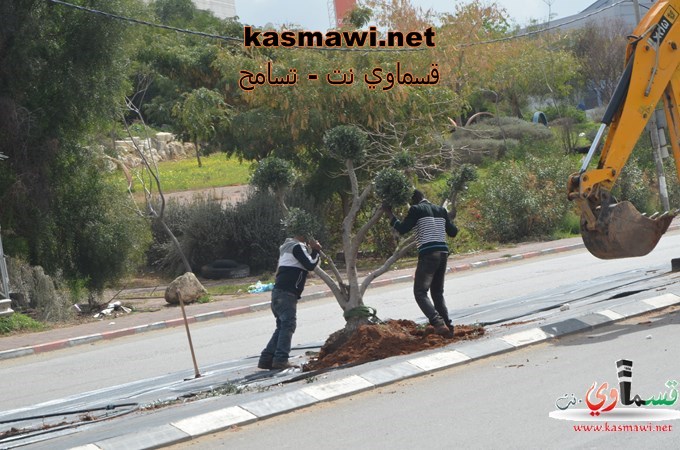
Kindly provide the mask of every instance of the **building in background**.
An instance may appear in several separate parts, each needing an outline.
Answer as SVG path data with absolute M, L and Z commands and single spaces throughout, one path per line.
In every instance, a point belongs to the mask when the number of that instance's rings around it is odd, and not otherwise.
M 193 0 L 194 5 L 199 9 L 211 11 L 215 16 L 221 19 L 229 18 L 236 16 L 235 0 Z
M 563 30 L 582 28 L 587 22 L 592 21 L 601 22 L 614 19 L 621 19 L 626 25 L 630 25 L 631 32 L 637 23 L 634 5 L 632 1 L 620 2 L 620 0 L 598 0 L 577 14 L 551 21 L 545 25 L 552 27 L 557 26 Z M 655 1 L 639 0 L 640 12 L 641 18 L 645 15 Z
M 329 21 L 332 27 L 340 28 L 343 23 L 343 19 L 356 5 L 356 0 L 328 0 Z

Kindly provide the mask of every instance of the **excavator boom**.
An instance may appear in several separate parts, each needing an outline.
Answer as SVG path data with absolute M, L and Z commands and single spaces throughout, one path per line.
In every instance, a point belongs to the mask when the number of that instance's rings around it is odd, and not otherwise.
M 581 233 L 587 249 L 597 258 L 608 259 L 642 256 L 650 252 L 668 228 L 674 216 L 669 211 L 658 217 L 649 218 L 640 214 L 630 202 L 618 202 L 611 196 L 611 191 L 648 121 L 655 112 L 658 102 L 663 100 L 677 172 L 680 178 L 680 148 L 678 139 L 680 135 L 680 114 L 678 107 L 680 88 L 680 0 L 666 0 L 655 3 L 637 26 L 629 39 L 626 52 L 625 69 L 604 116 L 598 133 L 579 172 L 571 175 L 568 181 L 568 198 L 578 204 L 581 212 Z M 596 169 L 588 169 L 589 164 L 607 127 L 609 128 Z

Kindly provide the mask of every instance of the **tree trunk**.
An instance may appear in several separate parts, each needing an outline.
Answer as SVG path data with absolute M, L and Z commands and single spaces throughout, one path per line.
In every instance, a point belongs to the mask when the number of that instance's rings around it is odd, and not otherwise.
M 200 151 L 199 144 L 197 139 L 194 139 L 194 142 L 198 166 L 200 168 L 202 167 L 202 163 L 200 155 Z

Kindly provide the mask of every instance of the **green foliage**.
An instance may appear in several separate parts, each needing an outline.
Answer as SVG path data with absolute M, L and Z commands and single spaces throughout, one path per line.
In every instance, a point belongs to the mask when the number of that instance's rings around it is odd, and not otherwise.
M 194 271 L 198 273 L 201 266 L 217 259 L 223 259 L 222 255 L 227 252 L 225 237 L 231 236 L 234 232 L 233 224 L 227 217 L 219 202 L 202 199 L 197 199 L 192 202 L 181 206 L 174 202 L 168 205 L 167 212 L 173 211 L 172 216 L 166 217 L 166 222 L 178 239 L 183 253 Z M 162 235 L 157 241 L 163 242 L 162 258 L 159 262 L 161 267 L 169 274 L 174 276 L 182 274 L 185 270 L 181 257 L 174 244 Z M 165 233 L 161 228 L 160 232 Z
M 494 160 L 509 155 L 516 157 L 523 157 L 527 153 L 536 153 L 536 149 L 546 146 L 553 140 L 553 135 L 549 128 L 542 125 L 511 117 L 502 117 L 498 119 L 489 119 L 471 125 L 465 129 L 459 129 L 451 136 L 451 144 L 459 157 L 461 163 L 481 164 L 488 159 Z
M 234 158 L 226 158 L 224 154 L 219 153 L 202 157 L 203 166 L 199 169 L 194 160 L 188 159 L 176 161 L 162 161 L 158 163 L 159 175 L 164 193 L 246 184 L 249 176 L 249 165 L 241 162 Z M 127 182 L 121 172 L 115 172 L 115 183 L 123 183 L 126 190 Z M 133 192 L 140 188 L 138 180 L 133 179 Z
M 44 267 L 50 275 L 60 272 L 68 279 L 89 279 L 89 287 L 96 290 L 134 266 L 130 262 L 134 253 L 140 250 L 145 233 L 106 185 L 91 156 L 77 144 L 86 140 L 85 136 L 109 121 L 128 88 L 128 59 L 124 57 L 135 37 L 128 25 L 102 16 L 96 16 L 59 5 L 33 0 L 20 0 L 0 3 L 0 114 L 0 152 L 9 155 L 8 167 L 16 181 L 4 190 L 0 218 L 3 228 L 17 237 L 17 242 L 27 242 L 30 263 Z M 113 0 L 108 2 L 98 2 L 99 8 L 107 11 L 135 13 L 142 5 L 133 0 Z
M 479 215 L 479 222 L 471 226 L 489 241 L 513 242 L 528 238 L 535 238 L 549 236 L 557 229 L 570 206 L 564 193 L 564 181 L 572 170 L 569 159 L 528 157 L 526 161 L 500 162 L 491 166 L 487 177 L 475 185 L 470 201 L 471 208 Z
M 156 15 L 161 22 L 161 23 L 169 25 L 180 25 L 188 23 L 193 19 L 195 8 L 191 0 L 156 0 L 153 5 Z
M 637 158 L 630 158 L 624 167 L 620 176 L 615 185 L 612 194 L 619 200 L 629 200 L 640 212 L 652 212 L 653 207 L 652 202 L 652 196 L 653 188 L 649 178 L 645 172 L 641 167 Z
M 283 159 L 275 157 L 268 157 L 259 162 L 250 180 L 250 184 L 254 186 L 259 190 L 265 192 L 270 189 L 274 192 L 279 192 L 291 186 L 295 179 L 295 175 L 290 163 Z
M 324 135 L 324 143 L 331 155 L 343 161 L 348 160 L 358 164 L 363 161 L 366 155 L 366 149 L 368 142 L 366 135 L 357 126 L 341 125 L 327 131 Z
M 44 218 L 39 233 L 31 243 L 36 262 L 41 262 L 50 274 L 61 270 L 66 279 L 86 279 L 88 288 L 95 291 L 101 291 L 107 283 L 118 280 L 136 267 L 145 251 L 148 239 L 148 232 L 145 222 L 126 207 L 128 201 L 125 195 L 107 183 L 100 173 L 92 155 L 84 149 L 76 147 L 62 149 L 51 181 L 54 194 L 52 215 Z
M 404 204 L 410 197 L 413 192 L 413 186 L 403 172 L 393 168 L 387 168 L 380 171 L 375 178 L 375 190 L 377 195 L 381 202 L 387 206 L 392 207 Z
M 469 183 L 478 179 L 477 169 L 474 165 L 468 164 L 463 164 L 454 169 L 447 181 L 447 185 L 452 192 L 457 193 L 464 191 Z
M 290 208 L 281 222 L 289 236 L 301 236 L 307 238 L 313 238 L 318 235 L 321 226 L 315 216 L 300 208 Z
M 588 120 L 585 111 L 570 105 L 560 105 L 558 106 L 548 106 L 542 109 L 548 120 L 550 122 L 560 118 L 566 118 L 570 119 L 575 123 L 583 123 Z
M 175 104 L 173 108 L 173 115 L 179 119 L 179 124 L 192 141 L 196 142 L 210 140 L 215 133 L 217 128 L 221 126 L 228 121 L 229 116 L 227 106 L 221 94 L 215 91 L 202 87 L 183 94 L 183 100 Z
M 0 335 L 5 335 L 23 331 L 41 331 L 45 329 L 44 325 L 28 316 L 15 312 L 13 315 L 0 317 Z
M 392 167 L 398 170 L 405 171 L 412 170 L 416 163 L 416 158 L 413 154 L 406 151 L 402 151 L 395 154 L 392 161 L 391 166 Z

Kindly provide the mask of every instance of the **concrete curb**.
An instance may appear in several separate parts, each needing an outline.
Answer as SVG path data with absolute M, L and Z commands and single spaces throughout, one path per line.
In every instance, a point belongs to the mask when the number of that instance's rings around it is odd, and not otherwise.
M 469 342 L 456 349 L 446 348 L 414 354 L 412 358 L 384 367 L 367 370 L 359 375 L 355 374 L 323 383 L 307 385 L 296 390 L 245 403 L 216 410 L 130 434 L 107 439 L 76 448 L 80 450 L 100 450 L 126 448 L 144 449 L 161 447 L 186 441 L 201 436 L 226 430 L 234 426 L 241 426 L 300 409 L 317 403 L 339 399 L 382 386 L 456 366 L 464 363 L 575 333 L 589 330 L 652 311 L 680 304 L 680 297 L 674 294 L 666 294 L 630 304 L 624 304 L 608 309 L 517 332 L 481 342 Z
M 48 352 L 90 343 L 102 340 L 110 340 L 115 338 L 183 325 L 183 318 L 178 318 L 159 322 L 85 336 L 78 337 L 4 351 L 0 351 L 0 361 L 13 358 Z M 455 273 L 497 265 L 540 256 L 584 248 L 584 243 L 575 244 L 557 247 L 519 254 L 472 263 L 456 265 L 447 268 L 447 273 Z M 266 301 L 244 306 L 190 316 L 187 319 L 189 323 L 202 322 L 214 319 L 225 318 L 270 308 L 270 302 Z M 379 279 L 372 282 L 371 286 L 379 287 L 404 282 L 411 282 L 413 278 L 412 274 L 384 279 Z M 330 289 L 301 296 L 300 302 L 329 297 L 333 295 Z

